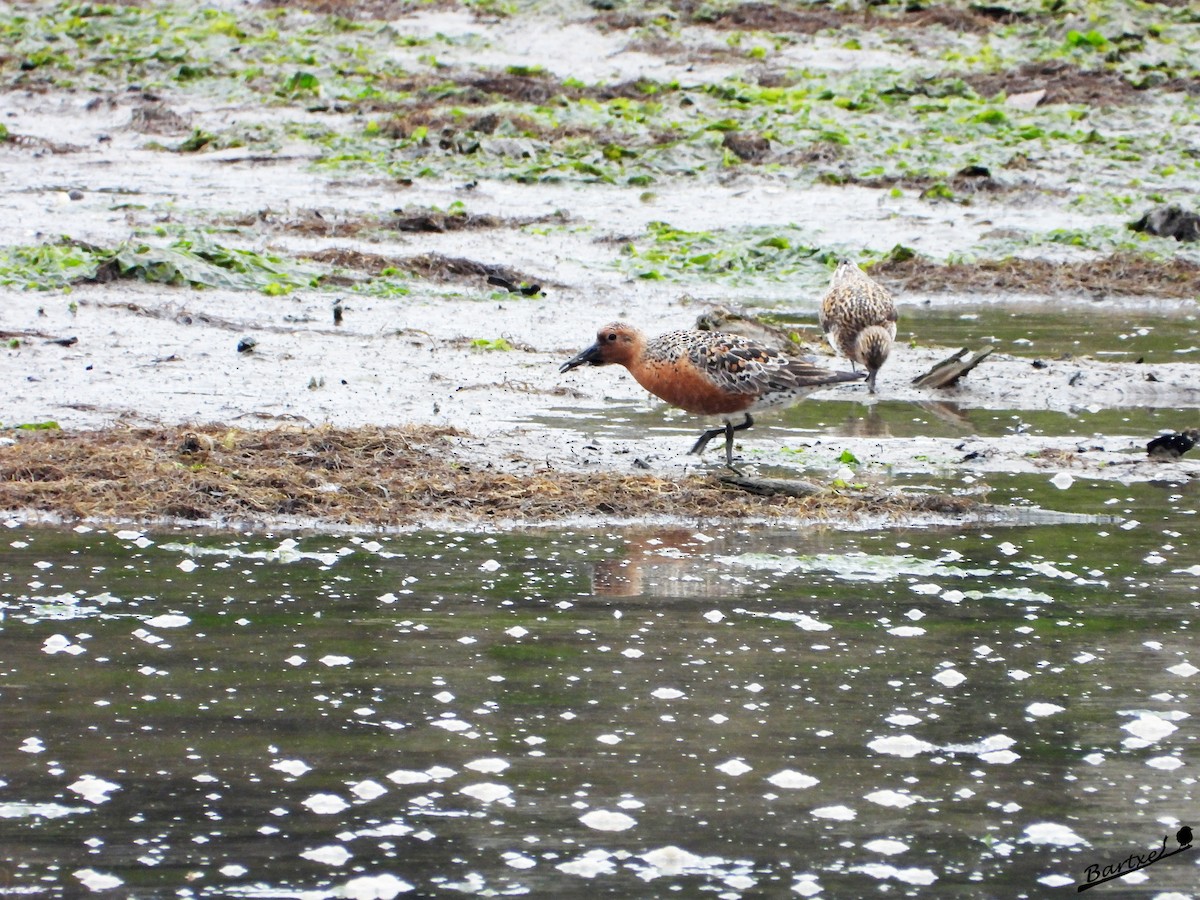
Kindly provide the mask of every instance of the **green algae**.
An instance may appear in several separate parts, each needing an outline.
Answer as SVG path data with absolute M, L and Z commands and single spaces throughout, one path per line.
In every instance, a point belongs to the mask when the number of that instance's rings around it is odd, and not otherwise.
M 714 276 L 733 279 L 760 278 L 771 280 L 793 279 L 798 275 L 801 282 L 823 282 L 828 279 L 830 266 L 836 264 L 838 254 L 812 245 L 812 234 L 797 225 L 782 229 L 753 226 L 705 231 L 691 231 L 675 227 L 665 222 L 651 222 L 645 235 L 626 245 L 618 266 L 642 279 L 708 280 Z
M 0 284 L 11 284 L 36 290 L 56 289 L 83 282 L 103 282 L 120 279 L 129 279 L 180 286 L 260 291 L 272 295 L 279 295 L 297 287 L 316 287 L 320 277 L 318 273 L 278 256 L 225 247 L 203 236 L 180 238 L 162 246 L 134 240 L 126 241 L 108 249 L 65 238 L 57 242 L 24 247 L 0 248 Z
M 809 185 L 858 185 L 886 190 L 893 199 L 981 207 L 1016 191 L 1098 214 L 1155 201 L 1189 203 L 1200 163 L 1188 136 L 1200 122 L 1200 108 L 1192 88 L 1200 77 L 1194 13 L 1187 8 L 1090 2 L 1085 27 L 1067 10 L 1019 2 L 990 22 L 967 3 L 945 3 L 932 21 L 897 3 L 876 5 L 865 19 L 841 3 L 819 10 L 823 27 L 811 29 L 787 7 L 762 4 L 675 5 L 669 19 L 657 7 L 631 1 L 621 14 L 642 28 L 679 38 L 690 24 L 725 30 L 719 41 L 741 56 L 749 43 L 778 50 L 844 34 L 841 44 L 941 60 L 942 72 L 871 61 L 845 69 L 787 65 L 768 55 L 760 70 L 619 82 L 558 75 L 535 56 L 520 64 L 484 66 L 439 61 L 438 50 L 489 46 L 486 32 L 422 37 L 400 20 L 384 24 L 349 4 L 337 16 L 264 9 L 217 10 L 168 4 L 151 8 L 49 2 L 0 11 L 0 34 L 12 51 L 0 59 L 0 79 L 11 88 L 54 87 L 99 92 L 109 89 L 116 74 L 131 86 L 261 109 L 263 123 L 197 127 L 181 142 L 144 146 L 197 155 L 236 146 L 276 149 L 286 140 L 310 144 L 320 152 L 313 165 L 323 172 L 401 182 L 492 179 L 529 183 L 586 183 L 638 188 L 669 183 L 715 184 L 745 171 L 802 190 Z M 614 264 L 640 278 L 820 278 L 829 253 L 843 248 L 823 248 L 804 232 L 695 234 L 674 231 L 637 238 Z M 1099 252 L 1168 252 L 1152 241 L 1095 227 L 985 240 L 968 258 L 1047 248 Z M 29 248 L 9 248 L 9 280 L 64 285 L 91 265 L 76 252 L 35 261 Z M 1050 86 L 1039 103 L 1009 102 L 1031 81 Z M 963 183 L 960 173 L 972 168 L 987 173 L 985 187 Z M 533 11 L 519 4 L 492 14 L 518 18 Z M 47 269 L 46 283 L 14 262 Z M 1153 130 L 1141 127 L 1148 115 L 1162 123 Z M 601 15 L 594 25 L 620 28 Z

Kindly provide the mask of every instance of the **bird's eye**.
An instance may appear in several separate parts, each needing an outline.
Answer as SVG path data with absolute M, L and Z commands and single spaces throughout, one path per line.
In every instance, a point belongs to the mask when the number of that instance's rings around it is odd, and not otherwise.
M 611 342 L 615 342 L 617 339 L 617 334 L 614 332 L 607 334 L 607 341 Z

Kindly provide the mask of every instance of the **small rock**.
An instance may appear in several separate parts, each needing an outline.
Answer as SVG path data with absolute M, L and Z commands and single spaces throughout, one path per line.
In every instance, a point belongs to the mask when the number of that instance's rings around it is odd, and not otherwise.
M 237 352 L 243 354 L 252 352 L 257 345 L 257 341 L 252 337 L 244 337 L 237 343 Z
M 179 454 L 186 456 L 194 456 L 205 455 L 211 451 L 215 445 L 213 439 L 207 435 L 190 431 L 184 433 L 177 449 Z
M 1151 440 L 1147 445 L 1148 456 L 1156 459 L 1175 460 L 1191 450 L 1200 440 L 1200 429 L 1188 429 L 1182 432 L 1162 435 Z
M 759 134 L 744 134 L 739 132 L 731 131 L 724 134 L 722 145 L 742 160 L 748 162 L 761 162 L 767 157 L 770 151 L 770 140 Z
M 1031 110 L 1037 107 L 1045 97 L 1047 92 L 1044 88 L 1035 90 L 1012 94 L 1008 95 L 1005 100 L 1005 105 L 1011 108 L 1023 110 Z

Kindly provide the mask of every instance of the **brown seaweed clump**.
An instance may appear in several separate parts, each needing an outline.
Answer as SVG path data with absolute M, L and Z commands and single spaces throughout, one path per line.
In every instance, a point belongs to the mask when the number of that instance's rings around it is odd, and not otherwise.
M 296 521 L 343 527 L 417 527 L 440 521 L 479 524 L 499 520 L 539 523 L 570 517 L 716 519 L 852 519 L 865 515 L 960 515 L 974 510 L 974 500 L 936 495 L 898 494 L 862 496 L 852 491 L 827 491 L 808 497 L 760 496 L 724 485 L 715 477 L 701 475 L 674 480 L 647 473 L 557 471 L 545 467 L 519 473 L 467 462 L 453 451 L 470 436 L 445 427 L 241 429 L 213 425 L 169 428 L 120 428 L 82 432 L 44 431 L 21 433 L 15 442 L 0 447 L 0 511 L 41 513 L 66 519 L 272 526 Z

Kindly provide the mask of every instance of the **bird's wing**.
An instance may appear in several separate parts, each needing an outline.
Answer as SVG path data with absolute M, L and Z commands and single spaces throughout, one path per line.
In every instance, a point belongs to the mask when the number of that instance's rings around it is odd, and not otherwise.
M 765 379 L 776 371 L 782 369 L 787 359 L 775 351 L 734 335 L 714 335 L 714 339 L 697 344 L 690 348 L 688 356 L 691 362 L 723 390 L 749 394 L 761 392 Z
M 689 353 L 690 360 L 724 390 L 745 394 L 761 394 L 767 391 L 782 391 L 845 380 L 842 373 L 831 372 L 807 362 L 791 358 L 774 350 L 734 335 L 719 335 L 717 339 L 693 347 Z
M 818 310 L 819 323 L 824 333 L 827 334 L 833 326 L 834 321 L 832 315 L 832 290 L 823 298 Z

